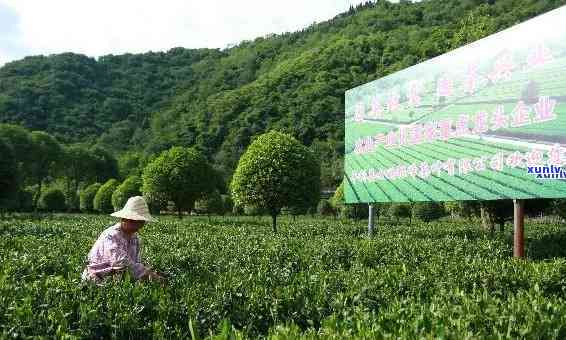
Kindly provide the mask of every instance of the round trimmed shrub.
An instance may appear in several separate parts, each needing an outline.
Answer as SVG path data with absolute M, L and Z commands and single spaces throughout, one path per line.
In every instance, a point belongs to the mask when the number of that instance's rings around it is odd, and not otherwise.
M 52 188 L 54 189 L 49 189 L 44 192 L 41 196 L 38 203 L 39 207 L 42 211 L 51 212 L 61 212 L 65 211 L 67 207 L 65 202 L 66 198 L 63 192 L 59 189 Z
M 113 193 L 111 198 L 113 207 L 115 211 L 122 209 L 125 204 L 130 197 L 137 196 L 141 196 L 141 186 L 142 184 L 140 176 L 131 176 L 126 179 L 123 183 L 119 185 Z
M 94 199 L 93 204 L 94 210 L 103 213 L 112 213 L 114 210 L 112 204 L 112 195 L 119 185 L 119 182 L 115 179 L 111 179 L 104 183 L 97 192 Z
M 90 185 L 81 191 L 80 196 L 80 210 L 83 212 L 93 212 L 94 210 L 94 206 L 93 204 L 96 194 L 102 185 L 103 184 L 97 183 L 95 183 Z
M 314 154 L 306 147 L 290 135 L 275 131 L 271 131 L 257 137 L 250 145 L 239 161 L 231 182 L 232 197 L 237 204 L 248 206 L 255 206 L 265 209 L 272 218 L 272 226 L 275 233 L 276 230 L 276 219 L 283 207 L 296 208 L 300 211 L 306 210 L 318 202 L 320 193 L 320 165 Z
M 191 212 L 197 200 L 202 198 L 206 194 L 212 191 L 216 182 L 212 168 L 205 157 L 197 150 L 193 148 L 173 147 L 163 152 L 146 166 L 143 172 L 142 179 L 143 183 L 142 190 L 144 197 L 151 203 L 167 204 L 168 201 L 172 201 L 175 205 L 180 219 L 184 210 Z

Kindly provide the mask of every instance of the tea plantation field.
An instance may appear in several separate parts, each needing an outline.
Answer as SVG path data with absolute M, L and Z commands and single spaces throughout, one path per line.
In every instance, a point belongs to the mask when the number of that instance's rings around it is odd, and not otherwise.
M 556 223 L 526 222 L 527 261 L 512 259 L 511 231 L 493 236 L 481 231 L 475 222 L 447 220 L 431 224 L 380 225 L 373 240 L 365 236 L 365 222 L 340 221 L 331 219 L 281 218 L 280 233 L 273 235 L 268 221 L 251 218 L 187 218 L 182 221 L 167 217 L 145 227 L 140 234 L 143 241 L 142 258 L 154 268 L 170 274 L 169 285 L 136 282 L 127 276 L 121 280 L 108 281 L 105 286 L 81 285 L 80 278 L 86 255 L 100 231 L 115 221 L 110 217 L 64 215 L 35 220 L 21 216 L 0 220 L 0 338 L 46 337 L 79 338 L 205 338 L 254 338 L 259 336 L 280 339 L 303 337 L 312 338 L 470 338 L 566 338 L 566 226 Z

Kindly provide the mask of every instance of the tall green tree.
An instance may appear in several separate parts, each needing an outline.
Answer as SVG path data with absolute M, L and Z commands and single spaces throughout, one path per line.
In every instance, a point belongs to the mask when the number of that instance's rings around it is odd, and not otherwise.
M 29 131 L 20 126 L 8 124 L 0 124 L 0 139 L 3 139 L 9 145 L 13 152 L 13 156 L 17 164 L 17 172 L 21 183 L 29 183 L 30 170 L 31 164 L 33 161 L 33 146 Z
M 92 180 L 102 183 L 110 179 L 119 177 L 118 163 L 115 157 L 107 150 L 98 146 L 96 146 L 90 149 L 93 158 L 94 158 L 92 167 L 90 168 L 92 172 L 93 176 Z
M 87 146 L 79 145 L 63 146 L 63 153 L 62 158 L 59 162 L 58 166 L 60 174 L 67 179 L 67 186 L 66 191 L 74 195 L 78 195 L 78 190 L 81 183 L 88 182 L 96 177 L 95 168 L 97 160 Z M 75 207 L 73 203 L 72 208 L 79 208 L 78 201 Z
M 150 160 L 149 157 L 140 152 L 136 151 L 130 151 L 120 155 L 118 158 L 118 162 L 119 174 L 121 178 L 127 178 L 131 176 L 139 176 L 141 177 L 143 170 Z
M 260 136 L 254 140 L 241 158 L 239 162 L 231 183 L 232 197 L 237 205 L 254 206 L 267 209 L 272 218 L 272 227 L 275 233 L 277 231 L 276 220 L 283 207 L 307 209 L 316 205 L 320 196 L 320 165 L 311 151 L 291 136 L 277 131 L 271 131 Z
M 40 131 L 34 131 L 30 133 L 32 145 L 32 150 L 33 162 L 29 163 L 30 177 L 37 188 L 34 199 L 34 205 L 36 207 L 41 194 L 42 185 L 47 177 L 55 174 L 57 162 L 62 159 L 62 148 L 58 141 L 52 136 L 47 133 Z
M 18 171 L 16 160 L 14 156 L 12 148 L 0 137 L 0 210 L 0 214 L 12 206 L 15 200 L 18 189 L 18 182 L 17 169 Z

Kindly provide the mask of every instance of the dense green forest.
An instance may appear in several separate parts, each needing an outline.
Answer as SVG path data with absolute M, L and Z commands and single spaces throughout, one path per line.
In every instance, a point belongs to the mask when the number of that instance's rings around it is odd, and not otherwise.
M 193 50 L 177 47 L 164 52 L 102 56 L 96 59 L 73 53 L 44 56 L 32 56 L 9 63 L 0 68 L 0 123 L 15 123 L 32 130 L 44 130 L 65 144 L 81 142 L 110 150 L 115 156 L 128 158 L 133 154 L 152 155 L 176 145 L 197 147 L 226 178 L 230 177 L 239 158 L 254 137 L 267 130 L 275 128 L 291 134 L 317 152 L 322 162 L 322 187 L 335 187 L 341 179 L 344 125 L 344 92 L 351 88 L 431 58 L 565 4 L 565 0 L 435 0 L 412 3 L 404 0 L 397 4 L 381 0 L 361 5 L 326 22 L 312 25 L 298 32 L 262 37 L 225 49 L 203 49 Z

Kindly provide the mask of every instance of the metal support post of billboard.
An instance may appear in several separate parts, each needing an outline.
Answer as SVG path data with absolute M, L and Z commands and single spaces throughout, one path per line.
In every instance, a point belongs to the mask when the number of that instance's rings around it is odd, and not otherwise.
M 368 236 L 372 237 L 371 236 L 373 235 L 374 227 L 374 208 L 373 204 L 368 204 Z
M 524 200 L 514 199 L 514 239 L 513 256 L 516 258 L 524 258 Z

